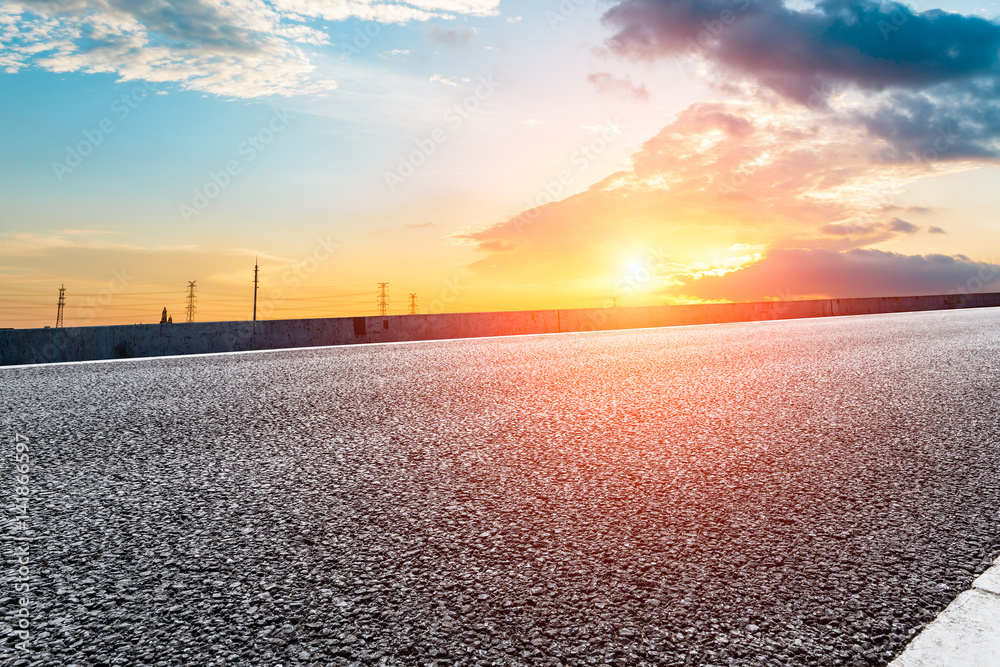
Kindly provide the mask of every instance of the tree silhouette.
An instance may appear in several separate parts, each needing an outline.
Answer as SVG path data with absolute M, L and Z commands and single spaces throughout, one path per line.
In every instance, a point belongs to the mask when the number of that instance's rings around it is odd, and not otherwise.
M 167 311 L 166 307 L 164 307 L 161 316 L 160 324 L 168 323 L 168 318 Z

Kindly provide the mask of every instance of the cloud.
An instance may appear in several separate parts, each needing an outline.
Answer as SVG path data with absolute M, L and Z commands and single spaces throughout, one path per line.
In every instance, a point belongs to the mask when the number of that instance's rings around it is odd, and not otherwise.
M 938 226 L 929 226 L 927 229 L 928 232 L 932 234 L 946 234 L 947 232 L 942 228 Z
M 854 224 L 840 223 L 832 223 L 827 225 L 823 225 L 819 230 L 821 233 L 833 236 L 856 236 L 867 235 L 881 230 L 883 226 L 872 223 L 864 224 L 858 223 Z
M 592 74 L 587 77 L 588 82 L 595 86 L 598 92 L 604 94 L 610 94 L 642 100 L 648 100 L 649 96 L 648 91 L 644 85 L 637 85 L 633 83 L 630 77 L 618 78 L 609 73 L 601 72 Z
M 935 213 L 938 209 L 922 206 L 910 206 L 904 207 L 893 205 L 888 205 L 884 208 L 886 212 L 899 212 L 916 215 L 925 215 Z
M 197 247 L 189 245 L 173 245 L 145 246 L 129 243 L 107 241 L 94 237 L 112 233 L 94 230 L 78 230 L 66 229 L 54 234 L 39 234 L 28 232 L 14 232 L 4 236 L 5 252 L 11 257 L 47 256 L 57 251 L 67 250 L 78 251 L 119 251 L 131 253 L 151 253 L 181 251 L 194 251 Z
M 244 257 L 248 258 L 253 257 L 256 259 L 275 262 L 279 264 L 295 264 L 298 260 L 291 257 L 285 257 L 273 254 L 266 250 L 249 248 L 234 248 L 228 250 L 225 254 L 232 256 Z M 334 244 L 330 247 L 339 248 L 340 244 Z
M 608 261 L 608 254 L 623 243 L 691 249 L 681 264 L 697 261 L 700 253 L 738 243 L 824 247 L 843 250 L 909 233 L 905 222 L 886 221 L 883 211 L 886 193 L 896 193 L 899 184 L 926 174 L 926 167 L 915 165 L 883 165 L 872 159 L 885 145 L 845 126 L 815 122 L 809 111 L 795 105 L 708 102 L 691 105 L 631 156 L 628 167 L 601 180 L 580 193 L 562 198 L 556 182 L 541 183 L 523 212 L 463 237 L 485 254 L 472 268 L 481 273 L 530 276 L 525 280 L 540 280 L 549 270 L 571 279 L 585 280 Z M 585 170 L 585 159 L 573 163 Z
M 0 68 L 11 74 L 32 67 L 54 72 L 113 73 L 123 81 L 138 80 L 175 84 L 182 89 L 242 98 L 319 93 L 335 88 L 337 82 L 318 74 L 318 63 L 330 41 L 317 19 L 337 21 L 353 18 L 390 23 L 453 18 L 457 15 L 491 15 L 497 12 L 498 0 L 416 0 L 406 3 L 389 0 L 350 0 L 333 3 L 317 0 L 232 0 L 222 3 L 199 0 L 16 0 L 0 7 Z
M 819 249 L 774 249 L 759 261 L 745 268 L 719 276 L 702 276 L 672 288 L 672 292 L 705 299 L 723 299 L 735 301 L 755 301 L 809 296 L 834 297 L 902 296 L 959 292 L 964 293 L 1000 288 L 1000 265 L 984 262 L 975 262 L 964 256 L 930 255 L 907 255 L 868 249 L 856 249 L 841 253 Z
M 320 18 L 330 21 L 340 21 L 353 18 L 384 23 L 403 23 L 413 21 L 425 21 L 437 18 L 453 18 L 457 15 L 492 16 L 498 13 L 499 0 L 332 0 L 273 0 L 273 4 L 282 11 L 306 18 Z
M 103 230 L 75 229 L 61 229 L 57 232 L 62 235 L 79 236 L 85 236 L 98 235 L 111 234 L 114 232 Z
M 821 226 L 819 232 L 834 236 L 863 236 L 881 232 L 890 232 L 904 234 L 912 234 L 918 232 L 920 227 L 899 218 L 895 218 L 885 223 L 833 223 Z
M 867 0 L 825 0 L 804 9 L 793 9 L 780 0 L 620 0 L 603 15 L 603 22 L 615 32 L 606 42 L 613 53 L 644 61 L 671 56 L 694 56 L 717 66 L 722 81 L 732 86 L 734 77 L 752 80 L 790 100 L 817 110 L 837 110 L 841 120 L 863 126 L 869 133 L 888 142 L 888 149 L 881 157 L 886 160 L 927 160 L 992 159 L 1000 156 L 1000 84 L 1000 25 L 988 20 L 936 10 L 917 12 L 902 4 Z M 854 90 L 864 94 L 861 101 L 842 93 Z
M 919 231 L 919 227 L 909 222 L 895 217 L 887 226 L 888 230 L 904 234 L 913 234 Z
M 661 247 L 667 256 L 651 282 L 661 299 L 756 300 L 809 296 L 860 296 L 946 292 L 994 268 L 961 256 L 908 256 L 871 249 L 870 245 L 918 233 L 922 228 L 903 218 L 885 215 L 887 210 L 911 210 L 886 205 L 886 194 L 898 192 L 902 184 L 926 175 L 926 165 L 879 163 L 875 158 L 886 144 L 845 125 L 816 122 L 809 110 L 797 105 L 755 101 L 740 103 L 704 102 L 689 106 L 629 158 L 628 166 L 574 195 L 557 198 L 551 182 L 540 184 L 539 195 L 519 214 L 464 236 L 482 255 L 470 268 L 476 274 L 513 284 L 571 284 L 598 295 L 612 293 L 621 277 L 622 260 Z
M 771 88 L 804 104 L 811 96 L 835 86 L 850 84 L 869 91 L 897 88 L 918 90 L 942 83 L 973 80 L 999 72 L 1000 26 L 984 19 L 936 10 L 918 13 L 899 3 L 877 3 L 870 0 L 826 0 L 803 10 L 792 9 L 779 0 L 622 0 L 604 14 L 603 23 L 618 31 L 608 42 L 617 53 L 644 59 L 687 53 L 702 56 L 729 69 L 752 76 Z
M 436 223 L 429 221 L 421 223 L 413 223 L 405 225 L 409 229 L 418 230 L 431 229 L 437 227 Z
M 384 60 L 391 61 L 400 58 L 404 58 L 411 55 L 412 51 L 407 49 L 394 49 L 377 54 Z
M 1000 27 L 990 21 L 937 11 L 918 13 L 901 5 L 855 0 L 827 0 L 807 8 L 791 8 L 781 0 L 618 0 L 603 16 L 615 33 L 606 43 L 615 54 L 649 61 L 675 55 L 702 59 L 723 91 L 743 95 L 741 102 L 706 102 L 690 105 L 630 157 L 625 168 L 570 196 L 575 171 L 564 180 L 543 182 L 522 213 L 464 236 L 483 254 L 470 269 L 510 284 L 573 284 L 589 293 L 608 293 L 625 261 L 653 248 L 667 249 L 654 281 L 658 294 L 676 299 L 739 300 L 821 295 L 852 296 L 946 292 L 975 281 L 997 284 L 1000 268 L 959 255 L 905 255 L 872 249 L 871 245 L 918 233 L 921 228 L 905 218 L 928 211 L 892 206 L 903 184 L 932 173 L 962 169 L 1000 156 L 1000 86 L 997 82 Z M 595 86 L 614 87 L 617 78 L 599 73 L 590 79 Z
M 885 222 L 875 222 L 863 221 L 832 223 L 821 226 L 818 231 L 824 235 L 849 241 L 850 246 L 869 245 L 889 240 L 902 235 L 911 235 L 921 230 L 918 226 L 898 218 Z M 821 243 L 815 243 L 811 245 L 826 245 Z
M 447 78 L 442 76 L 438 74 L 435 74 L 428 78 L 430 82 L 435 82 L 452 87 L 458 88 L 461 85 L 458 79 L 454 78 Z
M 449 29 L 443 28 L 438 25 L 433 25 L 428 28 L 427 34 L 428 38 L 431 42 L 447 46 L 456 47 L 468 46 L 475 37 L 477 31 L 473 27 L 463 26 Z
M 1000 156 L 1000 87 L 990 91 L 979 84 L 939 86 L 928 93 L 895 92 L 883 95 L 878 105 L 870 111 L 856 110 L 849 113 L 850 119 L 866 128 L 871 135 L 890 140 L 891 150 L 882 156 L 886 160 L 904 159 L 929 161 L 977 159 L 991 161 Z

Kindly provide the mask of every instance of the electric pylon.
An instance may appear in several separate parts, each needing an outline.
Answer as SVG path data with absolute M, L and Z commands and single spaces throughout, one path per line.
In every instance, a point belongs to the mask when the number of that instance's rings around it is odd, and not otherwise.
M 186 312 L 186 322 L 191 324 L 194 320 L 194 315 L 196 308 L 195 303 L 196 295 L 195 297 L 196 281 L 189 281 L 188 290 Z
M 258 272 L 259 266 L 256 257 L 255 260 L 254 283 L 253 315 L 253 331 L 255 334 L 255 330 L 257 307 L 257 295 L 259 283 L 258 276 Z
M 56 328 L 63 328 L 64 324 L 65 289 L 64 283 L 60 288 L 57 306 L 57 313 Z
M 387 315 L 388 297 L 388 282 L 384 282 L 382 283 L 378 283 L 378 295 L 377 299 L 378 315 L 383 317 Z
M 409 298 L 409 308 L 408 315 L 415 315 L 418 313 L 417 300 L 417 293 L 410 293 Z

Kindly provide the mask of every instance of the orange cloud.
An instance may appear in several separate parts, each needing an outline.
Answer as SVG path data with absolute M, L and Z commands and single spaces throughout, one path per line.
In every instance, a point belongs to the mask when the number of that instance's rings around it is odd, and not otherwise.
M 819 249 L 776 249 L 760 261 L 738 271 L 719 276 L 696 276 L 686 285 L 673 288 L 672 292 L 703 300 L 724 298 L 733 301 L 747 301 L 847 295 L 861 297 L 893 295 L 902 296 L 942 293 L 972 293 L 1000 289 L 1000 265 L 973 261 L 966 256 L 926 255 L 906 255 L 869 249 L 856 249 L 842 253 Z
M 668 256 L 658 277 L 662 286 L 689 282 L 694 275 L 709 276 L 738 269 L 734 262 L 752 263 L 762 255 L 748 255 L 741 247 L 808 247 L 844 250 L 914 232 L 914 226 L 885 214 L 886 206 L 902 183 L 929 172 L 928 164 L 884 164 L 877 159 L 885 145 L 848 125 L 817 122 L 807 110 L 783 103 L 736 104 L 716 102 L 693 104 L 633 154 L 628 166 L 576 195 L 538 207 L 463 237 L 475 243 L 484 256 L 470 266 L 476 274 L 509 283 L 561 285 L 579 293 L 609 292 L 618 276 L 620 263 L 639 249 L 659 249 Z

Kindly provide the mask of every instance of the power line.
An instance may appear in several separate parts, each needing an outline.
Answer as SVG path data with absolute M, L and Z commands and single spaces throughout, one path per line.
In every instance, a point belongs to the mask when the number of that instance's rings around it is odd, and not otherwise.
M 0 298 L 46 298 L 50 292 L 43 293 L 0 293 Z M 122 292 L 119 296 L 159 295 L 175 294 L 175 291 L 167 292 Z M 89 296 L 93 297 L 106 296 L 113 293 L 109 291 L 101 293 L 85 293 L 75 292 L 74 294 L 78 296 Z
M 175 290 L 169 291 L 143 292 L 124 291 L 118 292 L 107 291 L 99 293 L 73 292 L 76 297 L 103 297 L 112 296 L 116 299 L 137 296 L 149 296 L 154 295 L 159 296 L 176 294 Z M 50 292 L 10 292 L 0 291 L 0 300 L 31 299 L 46 301 Z M 314 299 L 318 300 L 331 298 L 348 297 L 368 297 L 371 292 L 355 292 L 326 296 L 296 297 L 303 299 Z M 197 294 L 238 299 L 246 298 L 244 294 L 205 291 L 199 286 Z M 307 287 L 303 286 L 304 290 L 334 289 L 331 287 L 311 286 Z M 283 300 L 292 300 L 288 298 Z
M 120 309 L 125 310 L 140 310 L 144 312 L 148 309 L 148 304 L 123 304 L 116 306 L 112 306 L 82 307 L 78 310 L 116 310 Z M 19 305 L 17 306 L 3 306 L 7 310 L 13 311 L 28 310 L 50 310 L 52 305 L 31 305 L 27 306 Z
M 388 300 L 388 282 L 377 283 L 379 290 L 377 299 L 378 315 L 384 317 L 387 315 Z
M 370 292 L 366 292 L 362 293 L 340 294 L 334 295 L 302 297 L 281 297 L 281 301 L 313 301 L 336 300 L 352 297 L 366 297 L 370 298 Z
M 87 326 L 84 322 L 76 322 L 80 318 L 85 318 L 86 322 L 114 324 L 137 324 L 148 316 L 147 306 L 143 302 L 150 296 L 176 295 L 169 302 L 178 305 L 180 298 L 176 291 L 158 291 L 159 284 L 140 284 L 154 289 L 141 292 L 121 291 L 106 289 L 96 293 L 73 293 L 87 298 L 67 315 L 64 284 L 60 289 L 63 306 L 61 319 L 57 316 L 58 325 L 64 327 L 67 316 L 71 321 L 71 326 Z M 317 312 L 325 312 L 325 317 L 343 317 L 362 314 L 364 310 L 365 292 L 330 293 L 317 295 L 315 291 L 325 288 L 318 285 L 303 285 L 299 296 L 270 296 L 259 291 L 265 282 L 260 274 L 258 260 L 255 264 L 254 322 L 257 318 L 257 302 L 263 296 L 273 311 L 288 313 L 283 317 L 315 317 Z M 189 310 L 187 320 L 193 322 L 195 313 L 203 311 L 210 321 L 230 321 L 238 319 L 239 304 L 245 296 L 220 292 L 200 291 L 196 281 L 189 281 L 185 300 Z M 9 288 L 0 292 L 0 324 L 5 321 L 13 324 L 30 322 L 39 327 L 44 323 L 44 316 L 40 311 L 52 307 L 44 305 L 44 295 Z M 388 283 L 378 283 L 378 307 L 380 315 L 387 316 L 389 303 Z M 409 311 L 418 312 L 415 292 L 409 301 Z M 351 289 L 350 285 L 339 284 L 324 287 L 328 290 Z M 210 300 L 199 303 L 199 298 L 207 295 Z M 33 316 L 37 310 L 40 317 Z
M 352 298 L 340 299 L 333 297 L 322 300 L 307 298 L 299 299 L 280 296 L 273 299 L 279 303 L 285 303 L 289 306 L 304 308 L 313 308 L 334 307 L 344 305 L 362 305 L 366 303 L 370 303 L 369 299 L 359 298 Z M 81 308 L 115 309 L 122 308 L 146 308 L 149 303 L 125 302 L 119 302 L 123 295 L 115 296 L 115 302 L 109 303 L 84 303 Z M 13 310 L 26 309 L 50 309 L 52 305 L 43 305 L 37 301 L 21 302 L 9 301 L 0 297 L 0 308 Z M 245 308 L 245 302 L 240 298 L 235 297 L 227 300 L 210 299 L 204 303 L 214 308 L 229 306 L 237 307 L 242 303 Z M 205 294 L 198 292 L 198 297 Z

